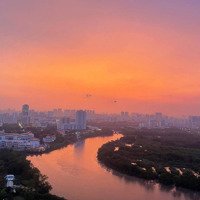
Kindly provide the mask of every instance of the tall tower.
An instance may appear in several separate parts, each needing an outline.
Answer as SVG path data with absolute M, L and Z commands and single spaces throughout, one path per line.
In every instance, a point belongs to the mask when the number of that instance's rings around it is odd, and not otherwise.
M 79 109 L 76 113 L 76 128 L 79 130 L 85 130 L 86 128 L 86 111 L 80 110 Z
M 31 124 L 30 123 L 29 110 L 29 105 L 25 104 L 22 106 L 22 124 L 27 125 Z
M 22 106 L 22 115 L 25 116 L 29 116 L 29 105 L 25 104 Z

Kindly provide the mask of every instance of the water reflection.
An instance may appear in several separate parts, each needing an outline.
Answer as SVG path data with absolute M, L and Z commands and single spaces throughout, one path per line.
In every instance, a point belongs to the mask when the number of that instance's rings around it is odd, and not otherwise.
M 157 184 L 153 181 L 150 181 L 142 179 L 135 177 L 130 176 L 122 174 L 114 170 L 112 170 L 104 166 L 103 164 L 99 163 L 99 165 L 114 176 L 117 176 L 123 183 L 128 185 L 129 184 L 134 185 L 132 184 L 136 183 L 142 186 L 145 190 L 149 191 L 153 191 L 155 189 L 156 185 Z
M 150 199 L 157 200 L 200 200 L 200 196 L 199 193 L 195 193 L 188 191 L 177 189 L 167 188 L 151 181 L 147 181 L 133 177 L 123 175 L 114 171 L 108 169 L 99 164 L 96 158 L 97 150 L 105 143 L 111 140 L 115 140 L 121 137 L 119 134 L 112 137 L 96 138 L 88 139 L 84 141 L 80 141 L 75 144 L 59 150 L 54 151 L 50 153 L 39 156 L 28 157 L 35 166 L 39 168 L 41 172 L 49 177 L 49 181 L 53 187 L 53 193 L 64 196 L 70 200 L 107 200 L 111 199 L 120 200 L 124 199 L 129 200 L 146 200 Z
M 74 153 L 75 155 L 73 156 L 81 157 L 84 153 L 85 144 L 85 140 L 80 140 L 82 141 L 78 141 L 78 142 L 74 144 Z

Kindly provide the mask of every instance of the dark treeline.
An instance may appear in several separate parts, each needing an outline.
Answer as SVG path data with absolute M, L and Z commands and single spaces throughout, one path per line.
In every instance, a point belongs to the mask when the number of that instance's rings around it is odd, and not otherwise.
M 0 131 L 4 130 L 6 133 L 23 133 L 24 131 L 24 129 L 23 128 L 18 125 L 20 124 L 5 124 L 7 123 L 3 124 L 0 128 Z
M 195 190 L 200 190 L 200 135 L 196 134 L 189 134 L 184 131 L 167 129 L 165 130 L 148 130 L 130 131 L 132 130 L 125 131 L 125 136 L 119 140 L 107 143 L 100 148 L 98 152 L 98 159 L 108 167 L 126 174 L 150 180 L 156 180 L 167 185 L 173 185 Z
M 47 177 L 41 174 L 37 168 L 33 167 L 30 161 L 26 160 L 26 156 L 20 152 L 16 152 L 8 150 L 1 150 L 0 153 L 0 199 L 5 199 L 9 195 L 6 191 L 5 186 L 5 182 L 4 177 L 8 174 L 14 174 L 16 179 L 14 183 L 20 187 L 16 190 L 16 194 L 15 195 L 13 194 L 14 197 L 20 197 L 23 199 L 30 200 L 37 199 L 44 200 L 42 199 L 57 200 L 64 200 L 64 198 L 61 198 L 50 194 L 51 187 L 49 183 L 47 181 Z

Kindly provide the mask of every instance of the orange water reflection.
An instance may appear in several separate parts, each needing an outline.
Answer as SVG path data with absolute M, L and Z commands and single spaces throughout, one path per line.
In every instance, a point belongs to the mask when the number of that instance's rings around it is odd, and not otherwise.
M 49 181 L 53 187 L 53 193 L 67 198 L 70 200 L 124 200 L 122 199 L 131 200 L 150 200 L 148 199 L 157 200 L 200 200 L 200 195 L 192 192 L 175 191 L 168 188 L 162 187 L 157 184 L 144 181 L 140 179 L 120 175 L 119 173 L 109 171 L 98 163 L 96 158 L 97 150 L 103 144 L 111 140 L 115 140 L 121 137 L 121 134 L 109 137 L 93 138 L 85 140 L 69 146 L 60 150 L 57 150 L 50 153 L 39 156 L 27 157 L 34 165 L 39 168 L 41 172 L 49 177 Z

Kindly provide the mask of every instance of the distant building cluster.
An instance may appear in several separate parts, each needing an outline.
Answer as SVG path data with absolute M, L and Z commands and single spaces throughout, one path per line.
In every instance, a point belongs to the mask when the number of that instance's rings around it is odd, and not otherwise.
M 4 124 L 18 124 L 22 127 L 37 127 L 44 128 L 48 126 L 57 126 L 59 130 L 85 130 L 86 128 L 86 121 L 94 119 L 95 113 L 95 111 L 91 110 L 69 110 L 55 109 L 51 111 L 43 112 L 38 112 L 30 109 L 29 105 L 25 103 L 22 107 L 21 112 L 14 111 L 10 110 L 4 111 L 0 111 L 0 126 Z
M 75 116 L 76 114 L 75 119 L 76 120 L 70 120 L 70 118 L 65 117 L 58 121 L 57 124 L 57 129 L 62 131 L 73 130 L 85 130 L 87 128 L 86 125 L 86 118 L 87 114 L 86 111 L 81 110 L 77 110 Z
M 150 114 L 130 113 L 126 111 L 123 111 L 118 114 L 97 113 L 93 110 L 77 110 L 63 109 L 59 108 L 44 112 L 32 110 L 28 104 L 24 104 L 20 112 L 16 111 L 9 110 L 5 111 L 0 111 L 0 127 L 4 124 L 18 124 L 22 127 L 35 127 L 44 128 L 48 126 L 52 126 L 56 127 L 60 131 L 83 130 L 87 130 L 87 124 L 91 122 L 126 122 L 131 123 L 134 127 L 139 128 L 167 128 L 174 127 L 181 128 L 200 129 L 200 116 L 192 116 L 180 118 L 171 117 L 158 112 L 154 114 Z
M 43 112 L 38 112 L 30 109 L 30 106 L 27 104 L 23 104 L 21 110 L 22 111 L 16 111 L 10 110 L 4 111 L 0 111 L 0 148 L 9 149 L 19 150 L 20 151 L 25 150 L 38 151 L 42 151 L 49 147 L 50 143 L 56 142 L 56 135 L 46 133 L 47 135 L 40 139 L 36 138 L 33 133 L 24 131 L 29 130 L 34 127 L 39 128 L 39 130 L 45 130 L 45 128 L 53 130 L 55 128 L 64 135 L 66 131 L 75 131 L 75 133 L 79 133 L 76 131 L 83 131 L 87 129 L 87 120 L 93 120 L 94 116 L 95 116 L 95 112 L 91 110 L 69 110 L 55 109 L 51 111 Z M 4 129 L 6 127 L 10 127 L 5 133 Z M 9 133 L 8 130 L 11 130 L 12 133 Z

